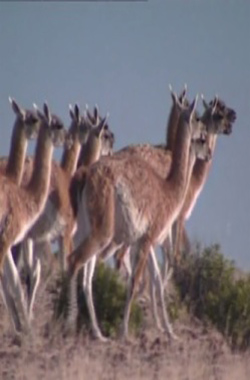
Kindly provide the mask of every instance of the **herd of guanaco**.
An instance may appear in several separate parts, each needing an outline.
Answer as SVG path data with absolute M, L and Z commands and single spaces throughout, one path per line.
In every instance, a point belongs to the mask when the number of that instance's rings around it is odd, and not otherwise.
M 23 109 L 13 98 L 9 99 L 15 118 L 8 157 L 1 157 L 0 162 L 0 288 L 4 303 L 16 332 L 29 332 L 32 324 L 34 304 L 43 269 L 44 251 L 52 257 L 52 243 L 58 242 L 58 259 L 61 272 L 69 279 L 69 310 L 67 321 L 69 327 L 75 329 L 78 311 L 76 281 L 79 270 L 83 269 L 83 288 L 90 317 L 92 332 L 95 338 L 106 342 L 106 338 L 101 332 L 95 311 L 92 290 L 93 277 L 97 261 L 114 256 L 117 268 L 123 265 L 127 271 L 127 296 L 120 336 L 127 339 L 131 305 L 142 277 L 147 276 L 149 280 L 152 311 L 156 327 L 167 334 L 169 338 L 176 338 L 167 313 L 165 291 L 169 271 L 173 262 L 177 265 L 183 252 L 191 248 L 184 224 L 191 214 L 208 176 L 215 150 L 217 135 L 230 135 L 236 118 L 236 112 L 217 97 L 208 103 L 202 96 L 203 112 L 200 116 L 197 110 L 198 96 L 190 103 L 187 98 L 187 86 L 178 96 L 170 86 L 172 102 L 166 129 L 166 142 L 156 146 L 148 144 L 130 145 L 114 152 L 114 135 L 109 126 L 106 117 L 101 117 L 96 105 L 91 113 L 88 108 L 81 113 L 78 105 L 68 107 L 71 123 L 67 131 L 60 117 L 52 114 L 46 102 L 41 110 L 34 104 L 32 110 Z M 26 156 L 30 139 L 37 139 L 34 156 Z M 53 160 L 54 147 L 63 147 L 61 162 Z M 28 279 L 26 286 L 21 279 L 20 259 Z M 162 250 L 162 267 L 160 267 L 155 250 L 158 245 Z M 161 310 L 159 315 L 158 304 Z

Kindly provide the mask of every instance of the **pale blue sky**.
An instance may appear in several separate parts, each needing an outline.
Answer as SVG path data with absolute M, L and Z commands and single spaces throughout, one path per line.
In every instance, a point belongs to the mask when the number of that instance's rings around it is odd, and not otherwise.
M 179 92 L 187 82 L 190 100 L 198 91 L 210 99 L 217 94 L 237 111 L 237 119 L 231 137 L 220 137 L 208 181 L 188 224 L 190 235 L 204 243 L 219 242 L 227 256 L 234 259 L 241 267 L 250 268 L 250 150 L 248 145 L 250 141 L 250 45 L 250 2 L 241 0 L 171 0 L 151 0 L 147 2 L 65 2 L 61 3 L 37 2 L 0 2 L 0 109 L 1 121 L 0 155 L 8 154 L 10 136 L 14 118 L 8 103 L 8 95 L 12 96 L 25 107 L 30 107 L 33 102 L 41 105 L 46 99 L 53 110 L 69 125 L 68 104 L 77 102 L 82 106 L 87 102 L 92 106 L 97 102 L 102 113 L 110 112 L 110 125 L 115 132 L 117 149 L 131 143 L 159 143 L 164 141 L 166 122 L 171 103 L 168 87 L 169 82 Z M 60 158 L 60 151 L 55 156 Z

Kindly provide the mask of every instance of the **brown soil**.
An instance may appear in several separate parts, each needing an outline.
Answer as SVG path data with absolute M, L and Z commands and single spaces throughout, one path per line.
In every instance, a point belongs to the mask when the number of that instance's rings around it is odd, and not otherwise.
M 145 324 L 139 336 L 126 343 L 116 340 L 111 340 L 106 343 L 101 343 L 82 333 L 78 338 L 68 337 L 63 337 L 59 326 L 52 324 L 52 303 L 51 294 L 48 290 L 49 284 L 44 287 L 40 286 L 35 305 L 32 337 L 17 337 L 13 334 L 12 329 L 8 316 L 1 300 L 0 301 L 0 313 L 2 317 L 0 323 L 0 380 L 29 380 L 34 379 L 59 380 L 83 380 L 87 379 L 106 380 L 150 379 L 187 380 L 249 380 L 250 366 L 250 354 L 233 354 L 220 334 L 211 328 L 207 328 L 198 321 L 184 317 L 174 324 L 174 329 L 180 340 L 176 342 L 169 342 L 166 336 L 157 332 L 153 325 L 150 310 L 145 307 Z

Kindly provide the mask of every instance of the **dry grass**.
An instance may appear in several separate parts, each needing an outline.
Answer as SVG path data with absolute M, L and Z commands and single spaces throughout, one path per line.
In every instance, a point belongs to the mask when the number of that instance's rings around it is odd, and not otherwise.
M 59 380 L 82 380 L 86 379 L 107 380 L 126 380 L 131 379 L 142 380 L 155 380 L 159 379 L 178 380 L 249 380 L 250 366 L 250 354 L 233 354 L 230 350 L 220 334 L 196 321 L 183 316 L 175 325 L 175 330 L 181 339 L 176 342 L 168 342 L 167 338 L 156 331 L 151 320 L 151 314 L 146 306 L 145 311 L 145 325 L 139 337 L 128 343 L 112 340 L 105 344 L 93 340 L 87 335 L 82 335 L 76 339 L 71 337 L 63 337 L 60 328 L 51 324 L 51 298 L 48 288 L 44 289 L 40 288 L 34 311 L 35 316 L 32 340 L 24 337 L 21 341 L 13 336 L 6 311 L 0 300 L 0 311 L 2 318 L 0 324 L 0 337 L 1 341 L 0 354 L 0 379 L 7 380 L 29 380 L 34 379 Z

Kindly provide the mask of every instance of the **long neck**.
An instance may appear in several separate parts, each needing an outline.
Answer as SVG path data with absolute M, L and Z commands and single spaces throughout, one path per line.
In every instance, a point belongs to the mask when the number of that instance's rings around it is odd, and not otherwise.
M 171 108 L 168 120 L 167 126 L 166 137 L 166 141 L 167 149 L 173 151 L 175 144 L 176 135 L 177 131 L 178 124 L 180 113 L 180 112 L 175 104 L 173 104 Z
M 38 139 L 35 152 L 33 172 L 29 183 L 27 188 L 36 201 L 37 204 L 39 205 L 43 203 L 47 197 L 49 188 L 51 172 L 52 157 L 53 151 L 53 146 L 51 140 L 45 127 L 42 125 L 40 128 Z
M 193 170 L 192 175 L 192 176 L 196 182 L 200 184 L 201 187 L 205 182 L 208 176 L 209 171 L 211 166 L 212 160 L 207 161 L 199 159 L 196 159 Z M 212 157 L 214 152 L 217 140 L 217 135 L 213 134 L 209 134 L 208 137 L 209 140 L 208 143 L 211 151 Z
M 183 203 L 184 203 L 186 196 L 188 192 L 189 187 L 193 172 L 194 166 L 197 160 L 196 158 L 196 154 L 194 150 L 191 146 L 190 151 L 186 175 L 186 183 L 184 189 L 183 199 Z M 199 160 L 203 162 L 205 160 Z
M 99 160 L 101 153 L 101 146 L 100 139 L 90 134 L 90 135 L 85 145 L 82 147 L 80 155 L 79 164 L 88 167 L 98 160 Z
M 13 130 L 11 140 L 10 150 L 6 170 L 6 175 L 19 185 L 20 185 L 22 177 L 24 165 L 25 156 L 27 149 L 28 144 L 26 134 L 24 129 L 20 121 L 16 121 Z
M 77 166 L 78 159 L 80 154 L 81 146 L 77 137 L 75 140 L 71 148 L 69 149 L 65 148 L 62 157 L 61 162 L 61 166 L 64 171 L 71 176 L 73 175 L 76 170 Z
M 181 121 L 177 132 L 175 146 L 172 157 L 172 164 L 169 175 L 167 178 L 167 182 L 172 184 L 176 192 L 176 196 L 181 197 L 185 191 L 185 189 L 187 178 L 187 172 L 189 163 L 191 136 L 189 129 L 185 122 Z

